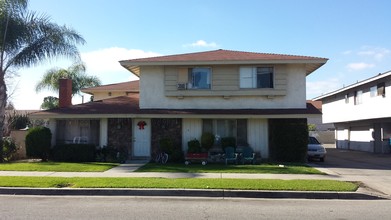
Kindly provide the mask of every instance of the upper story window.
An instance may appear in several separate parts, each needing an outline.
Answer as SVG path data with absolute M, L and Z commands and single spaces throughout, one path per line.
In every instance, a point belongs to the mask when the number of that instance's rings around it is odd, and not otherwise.
M 380 96 L 385 97 L 386 94 L 385 91 L 386 93 L 385 88 L 385 84 L 383 81 L 382 83 L 378 83 L 377 86 L 377 95 Z
M 349 102 L 349 94 L 347 94 L 349 93 L 345 94 L 345 103 L 348 104 Z
M 380 96 L 385 97 L 385 84 L 383 81 L 382 83 L 378 83 L 376 86 L 370 87 L 370 97 L 375 97 Z
M 355 97 L 355 103 L 353 104 L 358 105 L 363 103 L 362 97 L 363 95 L 363 91 L 361 90 L 357 91 L 355 93 L 354 99 Z
M 374 87 L 370 87 L 370 97 L 376 97 L 377 95 L 377 86 L 372 86 Z
M 188 71 L 188 83 L 187 88 L 190 89 L 210 89 L 211 87 L 210 78 L 211 80 L 211 68 L 199 67 L 195 68 L 189 68 Z
M 274 87 L 273 72 L 273 68 L 271 67 L 240 67 L 240 88 L 272 88 Z

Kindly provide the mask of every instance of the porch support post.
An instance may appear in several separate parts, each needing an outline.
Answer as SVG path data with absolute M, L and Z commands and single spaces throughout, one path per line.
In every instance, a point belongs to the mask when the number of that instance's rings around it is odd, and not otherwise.
M 106 118 L 101 118 L 100 121 L 100 136 L 99 145 L 102 149 L 103 146 L 107 146 L 108 142 L 108 119 Z
M 57 125 L 56 127 L 57 122 L 56 119 L 50 119 L 47 126 L 51 131 L 52 135 L 51 141 L 51 145 L 53 148 L 56 144 L 57 134 L 56 136 L 56 131 Z

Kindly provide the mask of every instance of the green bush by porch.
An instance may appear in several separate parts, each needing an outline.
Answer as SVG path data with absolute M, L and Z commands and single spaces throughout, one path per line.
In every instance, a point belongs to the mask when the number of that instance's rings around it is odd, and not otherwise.
M 52 150 L 52 160 L 56 161 L 69 162 L 91 162 L 95 161 L 95 145 L 91 144 L 65 144 L 61 145 L 56 145 Z
M 269 131 L 270 137 L 269 141 L 270 149 L 270 159 L 273 161 L 296 162 L 305 162 L 306 160 L 308 140 L 308 132 L 307 119 L 269 119 Z
M 25 145 L 26 143 L 26 153 L 28 157 L 41 158 L 44 162 L 48 159 L 50 153 L 51 143 L 52 134 L 50 129 L 46 127 L 34 127 L 29 130 L 27 135 L 26 136 Z

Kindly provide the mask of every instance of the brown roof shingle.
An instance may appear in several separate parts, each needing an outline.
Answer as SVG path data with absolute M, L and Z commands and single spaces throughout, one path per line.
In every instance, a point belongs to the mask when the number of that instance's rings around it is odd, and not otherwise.
M 219 50 L 201 52 L 182 54 L 163 56 L 146 58 L 132 59 L 126 61 L 139 62 L 161 62 L 184 61 L 234 61 L 257 60 L 323 60 L 327 60 L 326 58 L 292 55 L 279 54 L 267 53 L 262 53 L 248 52 L 228 50 L 219 49 Z
M 307 56 L 291 55 L 267 53 L 261 53 L 225 50 L 218 50 L 181 54 L 164 56 L 134 59 L 119 61 L 122 66 L 138 76 L 140 75 L 140 66 L 159 65 L 200 65 L 223 64 L 258 64 L 295 63 L 306 64 L 306 69 L 307 75 L 311 73 L 326 63 L 328 59 L 324 58 Z
M 59 108 L 40 112 L 33 114 L 36 117 L 54 117 L 61 118 L 62 115 L 86 115 L 87 118 L 90 115 L 105 115 L 128 114 L 158 115 L 177 115 L 177 117 L 181 119 L 181 115 L 297 115 L 318 114 L 322 114 L 312 104 L 308 103 L 306 109 L 139 109 L 139 94 L 133 94 L 135 95 L 118 97 L 71 106 L 64 108 Z

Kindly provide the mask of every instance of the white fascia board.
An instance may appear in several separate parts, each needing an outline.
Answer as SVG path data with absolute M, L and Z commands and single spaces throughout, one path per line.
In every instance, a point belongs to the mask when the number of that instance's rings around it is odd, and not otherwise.
M 335 91 L 328 93 L 324 95 L 322 95 L 313 99 L 314 101 L 318 101 L 330 96 L 338 94 L 353 88 L 358 87 L 365 84 L 378 80 L 382 78 L 384 78 L 391 75 L 391 71 L 389 71 L 382 74 L 379 74 L 376 76 L 351 85 L 347 86 Z

